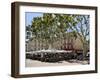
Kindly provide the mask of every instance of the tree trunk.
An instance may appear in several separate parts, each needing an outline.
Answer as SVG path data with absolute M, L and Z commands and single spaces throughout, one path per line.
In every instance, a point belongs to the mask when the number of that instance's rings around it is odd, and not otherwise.
M 87 47 L 86 43 L 83 43 L 83 60 L 85 60 L 87 53 Z
M 52 45 L 50 43 L 49 45 L 49 49 L 51 50 L 52 49 Z

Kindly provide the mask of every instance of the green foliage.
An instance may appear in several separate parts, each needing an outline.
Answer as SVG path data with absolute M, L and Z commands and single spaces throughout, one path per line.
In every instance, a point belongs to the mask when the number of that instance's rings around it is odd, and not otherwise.
M 53 38 L 54 39 L 56 38 L 63 39 L 61 38 L 65 39 L 66 38 L 66 34 L 70 31 L 68 30 L 71 30 L 71 35 L 70 33 L 69 37 L 74 36 L 76 40 L 77 37 L 80 37 L 80 41 L 81 39 L 82 43 L 87 42 L 87 36 L 89 36 L 89 27 L 88 29 L 89 25 L 89 15 L 88 17 L 84 15 L 80 15 L 64 14 L 57 14 L 45 13 L 44 12 L 43 17 L 37 17 L 33 18 L 32 23 L 30 26 L 31 26 L 31 30 L 34 37 L 37 39 L 47 40 L 49 43 L 50 44 L 54 42 Z M 28 28 L 28 26 L 26 30 L 30 30 Z
M 77 16 L 66 14 L 55 14 L 45 13 L 44 12 L 43 17 L 37 17 L 33 18 L 31 28 L 32 28 L 32 32 L 35 37 L 38 38 L 44 39 L 52 41 L 52 39 L 56 37 L 56 38 L 60 38 L 61 36 L 64 37 L 64 36 L 67 32 L 70 27 L 69 24 L 72 24 L 70 25 L 75 26 L 77 23 L 78 22 L 73 19 Z

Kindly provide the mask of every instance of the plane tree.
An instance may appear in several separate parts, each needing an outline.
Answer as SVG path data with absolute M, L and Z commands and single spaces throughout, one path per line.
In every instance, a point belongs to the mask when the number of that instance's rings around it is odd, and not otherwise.
M 39 40 L 37 41 L 42 41 L 42 45 L 44 42 L 48 42 L 45 44 L 49 44 L 47 46 L 48 48 L 46 49 L 52 49 L 54 47 L 53 44 L 54 43 L 57 38 L 59 42 L 58 46 L 59 45 L 60 47 L 65 39 L 66 41 L 67 36 L 66 35 L 69 31 L 70 30 L 72 31 L 70 32 L 75 32 L 75 30 L 71 29 L 71 28 L 77 24 L 79 22 L 74 19 L 77 17 L 69 14 L 58 14 L 44 13 L 42 17 L 37 17 L 33 18 L 31 26 L 33 35 L 33 37 L 37 40 L 35 41 Z
M 73 21 L 72 24 L 69 24 L 70 28 L 74 33 L 76 36 L 77 34 L 77 36 L 80 40 L 82 44 L 83 48 L 82 46 L 83 50 L 83 61 L 86 57 L 87 53 L 89 49 L 89 42 L 90 42 L 89 38 L 90 40 L 89 35 L 90 34 L 89 31 L 90 33 L 89 28 L 90 24 L 89 23 L 89 19 L 90 19 L 89 15 L 72 15 L 76 17 L 74 19 L 75 23 Z M 76 25 L 76 23 L 77 23 L 77 24 Z

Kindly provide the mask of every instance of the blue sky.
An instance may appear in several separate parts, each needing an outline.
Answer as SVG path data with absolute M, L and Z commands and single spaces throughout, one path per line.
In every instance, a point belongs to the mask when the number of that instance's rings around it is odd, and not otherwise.
M 26 20 L 25 18 L 26 22 L 25 21 L 26 25 L 25 23 L 26 27 L 27 25 L 31 25 L 32 21 L 33 18 L 38 17 L 42 17 L 43 15 L 43 13 L 31 12 L 26 12 L 25 15 Z

